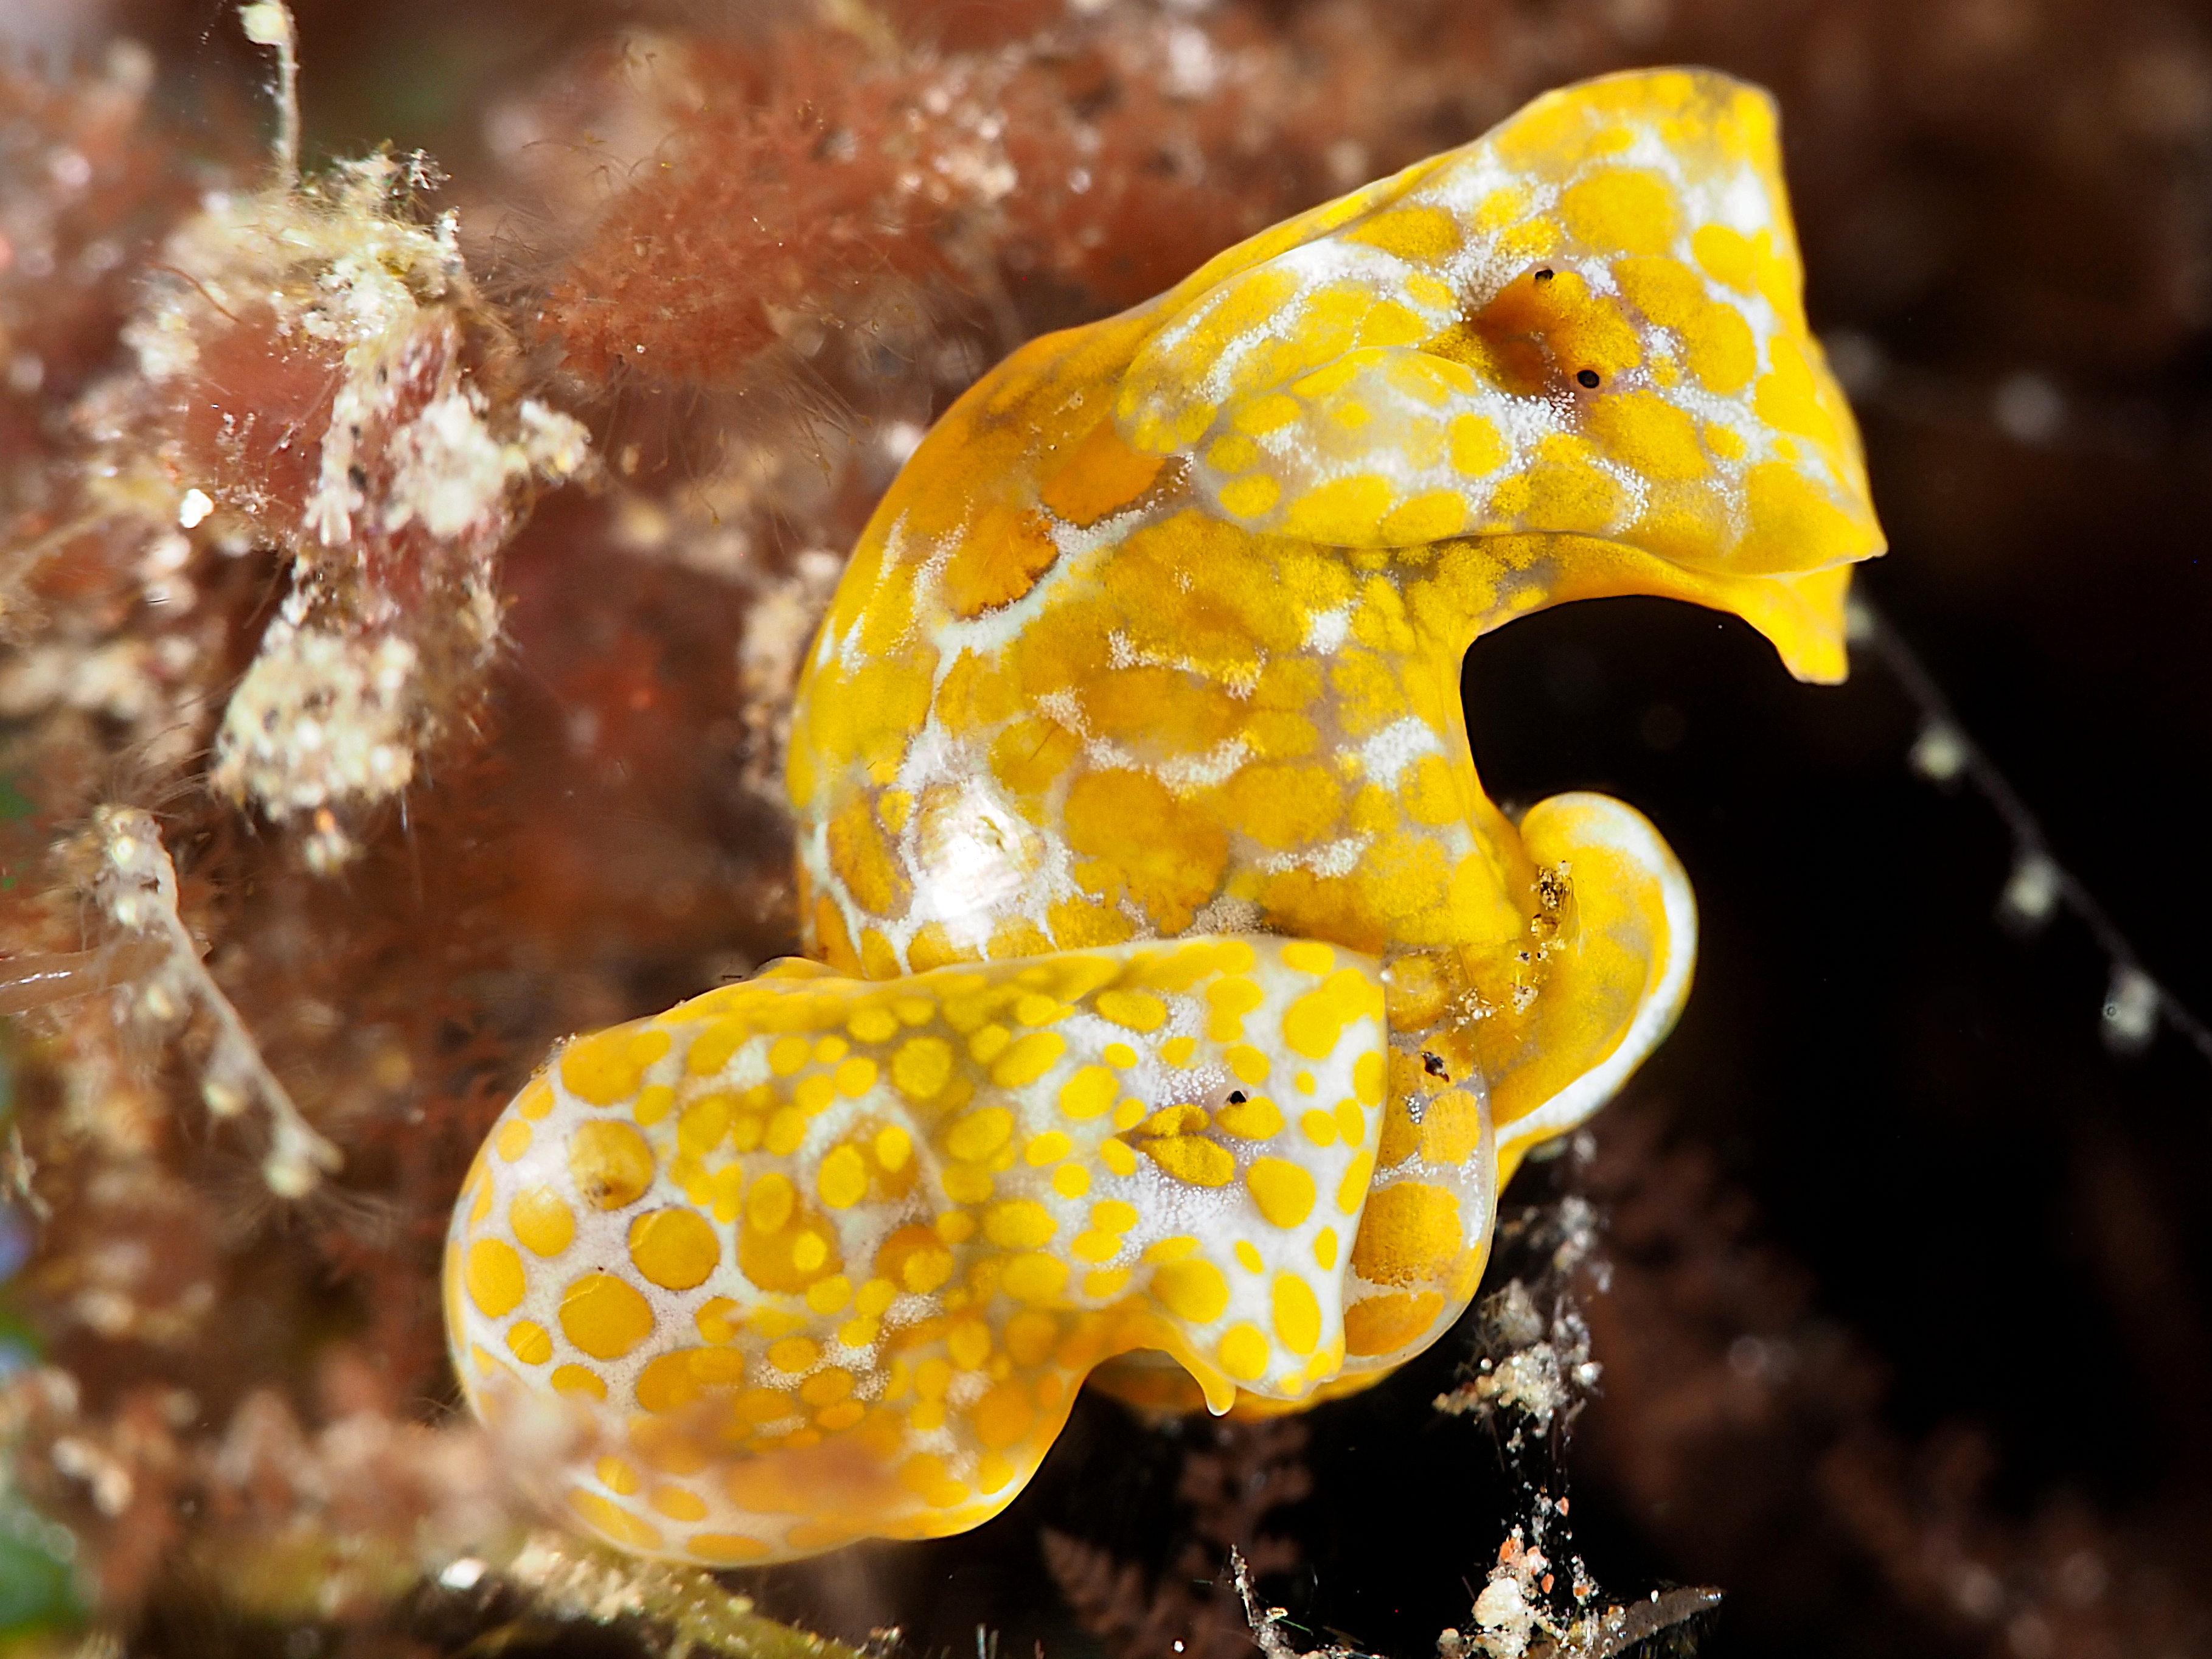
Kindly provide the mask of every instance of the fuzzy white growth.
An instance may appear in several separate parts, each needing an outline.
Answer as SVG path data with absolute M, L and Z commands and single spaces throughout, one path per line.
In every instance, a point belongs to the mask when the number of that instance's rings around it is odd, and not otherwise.
M 1705 1588 L 1678 1588 L 1621 1603 L 1605 1601 L 1579 1557 L 1571 1553 L 1562 1567 L 1548 1534 L 1554 1520 L 1565 1524 L 1568 1502 L 1537 1492 L 1527 1524 L 1512 1527 L 1472 1608 L 1468 1630 L 1448 1629 L 1438 1635 L 1437 1659 L 1614 1659 L 1658 1635 L 1711 1610 L 1722 1600 L 1719 1592 Z
M 1531 1242 L 1543 1252 L 1541 1270 L 1534 1285 L 1517 1276 L 1479 1304 L 1480 1356 L 1466 1382 L 1431 1401 L 1435 1408 L 1449 1415 L 1473 1415 L 1504 1429 L 1505 1450 L 1517 1455 L 1530 1438 L 1542 1439 L 1571 1423 L 1601 1379 L 1601 1365 L 1592 1358 L 1591 1334 L 1573 1295 L 1574 1280 L 1584 1272 L 1601 1289 L 1609 1273 L 1598 1254 L 1600 1222 L 1594 1205 L 1571 1195 L 1534 1222 Z M 1526 1218 L 1506 1228 L 1509 1235 L 1532 1226 Z
M 384 799 L 404 791 L 414 776 L 415 756 L 409 729 L 410 698 L 418 654 L 408 641 L 393 635 L 369 638 L 317 628 L 281 617 L 264 635 L 261 648 L 226 712 L 210 781 L 219 793 L 258 801 L 273 818 L 321 812 L 347 799 Z M 354 849 L 350 839 L 333 819 L 315 824 L 304 849 L 311 866 L 325 871 L 343 863 Z
M 1536 1625 L 1537 1608 L 1529 1595 L 1529 1580 L 1548 1565 L 1540 1551 L 1529 1551 L 1516 1555 L 1510 1564 L 1501 1561 L 1475 1600 L 1472 1609 L 1474 1626 L 1479 1633 L 1474 1639 L 1475 1650 L 1496 1659 L 1518 1659 L 1526 1652 Z
M 355 821 L 412 784 L 428 752 L 466 727 L 500 637 L 498 556 L 539 488 L 571 478 L 591 464 L 586 430 L 572 418 L 519 394 L 507 328 L 474 292 L 452 213 L 427 222 L 409 205 L 438 175 L 425 158 L 377 155 L 300 176 L 295 25 L 283 0 L 257 0 L 237 8 L 247 39 L 276 52 L 278 72 L 275 176 L 260 190 L 211 191 L 167 240 L 143 301 L 123 331 L 149 416 L 135 417 L 123 401 L 94 402 L 92 426 L 104 448 L 100 514 L 159 527 L 139 568 L 146 603 L 180 614 L 196 598 L 186 570 L 198 549 L 273 547 L 292 559 L 288 592 L 214 733 L 211 780 L 217 790 L 278 823 L 305 817 L 309 867 L 333 871 L 356 852 Z M 168 705 L 152 695 L 179 665 L 117 661 L 101 683 L 59 684 L 38 665 L 0 665 L 0 704 Z M 238 353 L 270 365 L 278 384 L 271 398 L 223 401 L 219 388 Z M 212 390 L 220 425 L 215 461 L 171 428 Z M 204 726 L 140 738 L 192 752 L 207 741 Z
M 1555 1421 L 1568 1416 L 1601 1369 L 1589 1357 L 1589 1332 L 1578 1316 L 1567 1309 L 1548 1328 L 1522 1281 L 1515 1279 L 1484 1305 L 1485 1319 L 1501 1334 L 1517 1339 L 1511 1351 L 1501 1359 L 1481 1361 L 1481 1373 L 1463 1390 L 1438 1399 L 1437 1408 L 1451 1413 L 1504 1407 L 1522 1418 L 1538 1436 L 1548 1435 Z M 1524 1431 L 1516 1423 L 1510 1443 L 1516 1448 Z
M 330 404 L 314 486 L 295 520 L 280 504 L 192 485 L 175 507 L 185 528 L 248 526 L 295 548 L 291 591 L 221 721 L 210 778 L 217 790 L 280 821 L 304 814 L 313 819 L 305 851 L 312 868 L 336 869 L 356 848 L 337 813 L 391 799 L 413 781 L 419 757 L 447 722 L 438 706 L 490 663 L 500 625 L 494 558 L 518 520 L 527 487 L 571 477 L 589 463 L 588 436 L 579 422 L 532 399 L 497 407 L 462 367 L 463 331 L 474 303 L 451 215 L 426 228 L 393 213 L 389 201 L 410 176 L 392 157 L 341 164 L 330 185 L 282 186 L 248 197 L 213 198 L 170 240 L 167 264 L 189 279 L 172 285 L 125 331 L 145 377 L 157 382 L 191 372 L 213 308 L 243 313 L 265 304 L 278 337 L 317 343 L 335 353 L 343 375 Z M 367 544 L 383 543 L 389 558 L 419 563 L 437 614 L 410 619 L 368 573 Z M 391 547 L 404 533 L 426 544 Z

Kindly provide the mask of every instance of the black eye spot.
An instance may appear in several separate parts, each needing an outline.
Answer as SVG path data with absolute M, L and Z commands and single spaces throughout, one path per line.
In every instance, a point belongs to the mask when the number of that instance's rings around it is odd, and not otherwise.
M 1424 1051 L 1422 1057 L 1425 1069 L 1428 1075 L 1449 1080 L 1449 1074 L 1443 1062 L 1439 1056 L 1431 1052 Z
M 1227 1103 L 1233 1104 L 1246 1103 L 1248 1097 L 1243 1091 L 1237 1090 L 1231 1091 L 1227 1097 Z
M 1577 373 L 1576 378 L 1579 385 L 1587 389 L 1595 389 L 1601 383 L 1601 376 L 1595 370 L 1585 369 Z

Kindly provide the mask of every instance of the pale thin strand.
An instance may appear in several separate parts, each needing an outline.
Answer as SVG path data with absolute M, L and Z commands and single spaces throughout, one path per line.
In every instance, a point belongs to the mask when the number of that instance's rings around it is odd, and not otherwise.
M 195 1004 L 211 1021 L 216 1036 L 203 1075 L 203 1097 L 216 1115 L 234 1115 L 256 1100 L 270 1117 L 273 1139 L 262 1170 L 271 1190 L 285 1199 L 299 1199 L 342 1162 L 338 1149 L 313 1128 L 268 1065 L 242 1019 L 202 962 L 197 943 L 179 914 L 175 872 L 153 816 L 139 808 L 101 807 L 94 818 L 98 861 L 93 885 L 95 902 L 118 929 L 162 944 L 166 956 L 139 996 L 157 1016 L 178 1014 Z
M 240 23 L 250 41 L 275 49 L 280 77 L 277 100 L 278 131 L 273 146 L 280 182 L 289 186 L 298 183 L 301 125 L 297 84 L 296 31 L 292 14 L 282 0 L 250 0 L 240 7 Z
M 2013 867 L 1999 900 L 2000 915 L 2013 927 L 2038 929 L 2061 908 L 2081 921 L 2108 961 L 2110 977 L 2100 1017 L 2104 1041 L 2117 1052 L 2134 1054 L 2148 1047 L 2161 1021 L 2212 1062 L 2212 1030 L 2149 971 L 2117 924 L 2087 886 L 2056 859 L 2042 827 L 2021 795 L 1961 723 L 1954 708 L 1921 659 L 1863 592 L 1850 600 L 1847 624 L 1853 646 L 1888 669 L 1919 712 L 1921 726 L 1910 757 L 1914 770 L 1936 783 L 1964 782 L 1987 802 L 2006 829 L 2013 844 Z

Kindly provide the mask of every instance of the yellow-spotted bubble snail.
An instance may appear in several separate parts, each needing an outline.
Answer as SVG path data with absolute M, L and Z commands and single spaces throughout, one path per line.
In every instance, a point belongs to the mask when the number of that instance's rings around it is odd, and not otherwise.
M 957 401 L 891 486 L 854 554 L 799 687 L 788 763 L 809 953 L 651 1018 L 565 1043 L 503 1113 L 459 1197 L 444 1292 L 459 1376 L 486 1419 L 553 1408 L 582 1431 L 552 1493 L 588 1529 L 631 1552 L 712 1565 L 781 1560 L 864 1537 L 924 1538 L 970 1528 L 1006 1506 L 1038 1467 L 1086 1376 L 1151 1405 L 1286 1410 L 1370 1383 L 1437 1339 L 1471 1300 L 1485 1261 L 1498 1188 L 1527 1152 L 1603 1103 L 1670 1027 L 1690 979 L 1695 909 L 1682 870 L 1643 817 L 1601 795 L 1558 796 L 1510 823 L 1482 792 L 1462 723 L 1460 665 L 1473 640 L 1516 615 L 1585 596 L 1669 594 L 1745 617 L 1802 679 L 1840 679 L 1849 567 L 1881 550 L 1851 416 L 1807 329 L 1770 100 L 1716 73 L 1673 70 L 1614 76 L 1541 97 L 1491 134 L 1257 235 L 1138 310 L 1025 345 Z

